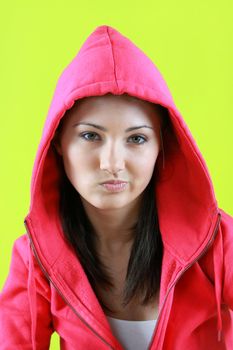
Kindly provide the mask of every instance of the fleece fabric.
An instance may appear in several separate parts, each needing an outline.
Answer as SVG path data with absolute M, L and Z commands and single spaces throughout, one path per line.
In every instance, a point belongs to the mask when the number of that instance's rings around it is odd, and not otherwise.
M 109 93 L 117 95 L 125 93 L 167 108 L 172 128 L 163 134 L 165 163 L 158 162 L 159 176 L 155 186 L 155 195 L 160 228 L 164 249 L 160 287 L 159 306 L 159 315 L 148 350 L 229 350 L 233 348 L 233 287 L 233 218 L 218 206 L 212 182 L 204 159 L 190 131 L 176 105 L 165 81 L 158 69 L 149 57 L 130 40 L 113 27 L 101 24 L 91 33 L 69 65 L 64 69 L 58 80 L 45 122 L 34 165 L 31 182 L 30 208 L 25 218 L 26 233 L 19 237 L 14 243 L 10 271 L 0 296 L 0 350 L 44 350 L 49 348 L 51 334 L 55 331 L 60 335 L 60 346 L 62 350 L 87 349 L 91 350 L 124 349 L 113 334 L 107 318 L 89 282 L 82 266 L 73 251 L 65 241 L 58 213 L 59 203 L 59 180 L 61 175 L 51 143 L 60 120 L 78 99 L 88 96 L 99 96 Z

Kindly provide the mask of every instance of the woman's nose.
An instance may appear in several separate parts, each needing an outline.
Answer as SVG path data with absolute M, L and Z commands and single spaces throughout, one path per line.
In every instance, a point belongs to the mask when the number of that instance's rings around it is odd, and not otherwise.
M 125 169 L 125 162 L 123 148 L 122 150 L 118 143 L 112 143 L 107 145 L 105 145 L 102 149 L 100 156 L 100 169 L 103 170 L 107 171 L 113 174 Z

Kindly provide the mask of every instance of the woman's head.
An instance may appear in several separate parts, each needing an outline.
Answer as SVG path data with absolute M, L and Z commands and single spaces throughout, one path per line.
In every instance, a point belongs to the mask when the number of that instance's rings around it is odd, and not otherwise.
M 111 209 L 123 207 L 138 199 L 150 181 L 161 146 L 160 130 L 162 121 L 159 106 L 128 95 L 116 95 L 109 94 L 102 96 L 91 96 L 80 100 L 66 114 L 62 121 L 55 143 L 57 151 L 62 157 L 65 171 L 68 178 L 83 200 L 100 209 Z M 121 180 L 127 183 L 124 190 L 117 192 L 111 192 L 101 183 L 112 180 Z

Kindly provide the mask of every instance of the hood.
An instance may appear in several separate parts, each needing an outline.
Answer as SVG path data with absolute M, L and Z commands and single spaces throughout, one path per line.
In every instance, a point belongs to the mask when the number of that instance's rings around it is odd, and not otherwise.
M 58 216 L 59 200 L 59 180 L 61 176 L 51 141 L 54 136 L 57 126 L 67 110 L 71 108 L 76 100 L 89 96 L 98 96 L 110 93 L 117 95 L 125 93 L 150 102 L 161 105 L 167 109 L 172 127 L 170 131 L 164 133 L 163 138 L 165 157 L 165 163 L 158 162 L 159 178 L 155 185 L 155 191 L 159 222 L 164 247 L 184 266 L 198 256 L 212 236 L 218 214 L 218 207 L 211 179 L 206 164 L 190 131 L 174 102 L 165 80 L 155 65 L 146 54 L 131 41 L 114 28 L 106 25 L 98 27 L 91 33 L 69 65 L 64 69 L 58 80 L 48 112 L 37 152 L 32 175 L 30 205 L 28 214 L 25 218 L 36 253 L 48 275 L 53 277 L 58 271 L 57 262 L 60 261 L 66 274 L 71 274 L 71 264 L 77 264 L 77 259 L 65 243 L 63 238 L 61 226 Z M 86 287 L 86 278 L 83 274 L 77 283 Z M 82 302 L 88 304 L 89 293 L 82 295 Z
M 155 64 L 132 42 L 112 27 L 103 25 L 96 28 L 86 40 L 77 54 L 72 61 L 63 71 L 58 80 L 45 123 L 34 166 L 31 182 L 31 194 L 29 216 L 35 223 L 37 234 L 35 240 L 52 263 L 58 252 L 51 252 L 48 245 L 48 241 L 58 240 L 54 233 L 54 227 L 60 232 L 60 227 L 57 217 L 59 195 L 58 191 L 59 173 L 53 149 L 50 144 L 60 120 L 67 110 L 71 108 L 76 100 L 88 96 L 96 96 L 108 93 L 119 95 L 124 93 L 167 107 L 173 127 L 174 134 L 163 135 L 165 158 L 165 164 L 159 167 L 160 180 L 156 187 L 156 197 L 159 220 L 163 241 L 178 259 L 184 262 L 188 261 L 205 243 L 208 238 L 209 229 L 217 212 L 217 205 L 213 187 L 206 164 L 188 127 L 175 105 L 171 94 L 164 79 Z

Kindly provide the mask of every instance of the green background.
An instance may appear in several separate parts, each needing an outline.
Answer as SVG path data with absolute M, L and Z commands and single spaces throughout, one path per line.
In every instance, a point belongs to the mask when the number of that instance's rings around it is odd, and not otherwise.
M 43 125 L 57 80 L 62 71 L 74 57 L 87 37 L 97 26 L 105 24 L 114 27 L 140 47 L 156 64 L 165 78 L 177 105 L 188 125 L 207 163 L 213 182 L 219 206 L 233 216 L 233 188 L 232 184 L 233 172 L 232 154 L 233 150 L 233 93 L 232 89 L 233 73 L 233 51 L 232 44 L 233 30 L 232 19 L 233 15 L 232 0 L 212 1 L 198 0 L 191 2 L 185 0 L 147 1 L 140 2 L 120 0 L 116 2 L 104 1 L 47 1 L 34 2 L 22 0 L 7 2 L 0 8 L 0 42 L 1 48 L 0 57 L 1 121 L 0 125 L 1 135 L 0 140 L 1 160 L 0 183 L 1 187 L 0 206 L 1 211 L 0 248 L 1 254 L 0 267 L 0 290 L 8 273 L 12 246 L 15 239 L 26 232 L 23 223 L 29 207 L 30 181 L 35 154 L 39 143 Z M 51 349 L 59 349 L 58 337 L 54 334 Z

